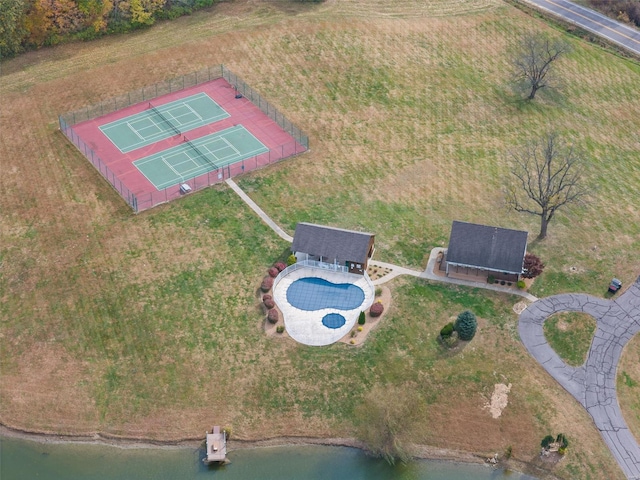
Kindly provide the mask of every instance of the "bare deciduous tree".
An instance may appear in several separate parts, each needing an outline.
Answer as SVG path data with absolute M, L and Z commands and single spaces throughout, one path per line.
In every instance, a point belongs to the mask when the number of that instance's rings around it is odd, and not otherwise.
M 511 151 L 509 155 L 511 162 L 511 172 L 515 178 L 507 184 L 506 198 L 510 206 L 517 211 L 536 215 L 541 217 L 541 225 L 538 240 L 546 237 L 548 224 L 558 209 L 568 204 L 579 202 L 585 198 L 589 190 L 583 179 L 583 159 L 573 146 L 567 146 L 558 137 L 557 133 L 547 133 L 542 139 L 530 142 L 517 151 Z
M 514 74 L 519 81 L 523 81 L 529 90 L 528 100 L 533 100 L 537 92 L 544 88 L 553 88 L 558 83 L 557 79 L 553 74 L 553 68 L 556 61 L 563 55 L 569 52 L 571 46 L 562 40 L 551 38 L 544 34 L 528 32 L 522 35 L 513 54 L 513 62 Z
M 415 391 L 415 387 L 409 384 L 400 386 L 390 385 L 376 385 L 365 397 L 362 404 L 355 410 L 355 421 L 358 426 L 358 436 L 367 446 L 372 453 L 385 459 L 388 463 L 393 464 L 398 460 L 405 464 L 412 458 L 410 446 L 414 441 L 414 432 L 424 417 L 423 404 Z

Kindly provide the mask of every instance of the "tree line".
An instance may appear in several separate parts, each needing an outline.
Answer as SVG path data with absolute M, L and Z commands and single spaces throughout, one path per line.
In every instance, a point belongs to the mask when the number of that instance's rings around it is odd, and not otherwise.
M 623 22 L 631 23 L 640 28 L 640 0 L 589 0 L 589 6 L 604 13 L 609 16 Z
M 158 19 L 172 19 L 190 13 L 195 10 L 211 6 L 219 0 L 0 0 L 0 59 L 13 56 L 26 50 L 58 44 L 68 39 L 88 40 L 110 33 L 124 32 L 151 25 Z

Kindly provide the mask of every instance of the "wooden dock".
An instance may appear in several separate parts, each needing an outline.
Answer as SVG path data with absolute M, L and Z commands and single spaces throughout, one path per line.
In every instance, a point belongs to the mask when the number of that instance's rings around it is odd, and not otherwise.
M 212 433 L 206 432 L 206 450 L 207 456 L 202 460 L 206 465 L 217 463 L 227 463 L 228 461 L 226 457 L 226 433 L 223 429 L 222 433 L 219 426 L 214 426 L 211 432 Z

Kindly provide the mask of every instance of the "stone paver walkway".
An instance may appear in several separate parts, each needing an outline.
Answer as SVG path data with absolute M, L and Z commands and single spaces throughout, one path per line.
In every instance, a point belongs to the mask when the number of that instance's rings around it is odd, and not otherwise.
M 582 294 L 562 294 L 541 299 L 529 306 L 520 316 L 518 330 L 522 341 L 529 352 L 591 415 L 605 442 L 620 465 L 626 476 L 631 479 L 640 479 L 640 447 L 624 420 L 618 403 L 616 391 L 616 375 L 618 363 L 624 346 L 640 329 L 640 277 L 627 291 L 615 300 L 607 300 Z M 543 324 L 548 317 L 561 311 L 580 311 L 593 316 L 598 323 L 585 365 L 576 368 L 566 365 L 549 345 L 544 337 Z
M 464 286 L 475 288 L 481 288 L 520 296 L 532 302 L 536 301 L 538 298 L 530 294 L 525 291 L 508 288 L 500 285 L 490 284 L 483 282 L 476 282 L 448 277 L 435 274 L 434 271 L 438 254 L 444 249 L 440 247 L 432 249 L 425 271 L 420 271 L 406 268 L 383 262 L 371 260 L 370 264 L 380 267 L 390 269 L 390 273 L 372 282 L 376 286 L 387 282 L 398 276 L 403 274 L 426 279 L 438 282 Z

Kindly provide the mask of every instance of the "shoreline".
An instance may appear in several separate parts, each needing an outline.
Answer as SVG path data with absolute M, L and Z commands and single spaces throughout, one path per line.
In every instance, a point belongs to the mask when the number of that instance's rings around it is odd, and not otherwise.
M 26 440 L 46 444 L 72 444 L 105 445 L 117 448 L 128 449 L 166 448 L 170 449 L 189 448 L 200 448 L 205 440 L 204 438 L 186 438 L 174 440 L 154 440 L 146 438 L 123 437 L 101 433 L 87 434 L 59 434 L 44 432 L 28 431 L 0 424 L 0 437 Z M 523 462 L 513 459 L 501 462 L 495 466 L 489 465 L 484 457 L 470 452 L 461 451 L 423 445 L 414 445 L 414 459 L 453 463 L 482 465 L 488 468 L 497 468 L 537 476 L 540 480 L 547 479 L 557 479 L 551 473 L 527 462 Z M 356 448 L 368 454 L 368 448 L 357 439 L 336 437 L 324 438 L 300 436 L 302 437 L 276 437 L 265 439 L 244 439 L 234 437 L 229 441 L 232 445 L 232 450 L 242 450 L 273 447 L 304 446 L 311 445 Z

